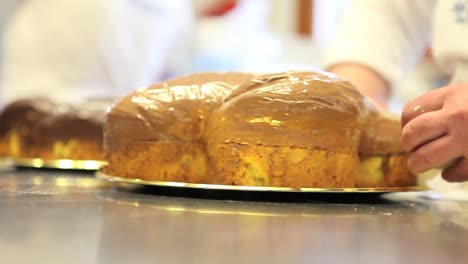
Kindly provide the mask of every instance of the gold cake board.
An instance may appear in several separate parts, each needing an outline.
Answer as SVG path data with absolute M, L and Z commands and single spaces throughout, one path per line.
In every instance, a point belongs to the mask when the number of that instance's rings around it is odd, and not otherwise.
M 34 168 L 52 169 L 75 170 L 87 170 L 94 171 L 107 164 L 105 161 L 93 160 L 79 160 L 61 159 L 49 160 L 37 158 L 12 158 L 12 164 L 17 167 Z
M 189 189 L 211 190 L 226 191 L 253 192 L 275 192 L 279 193 L 283 192 L 288 193 L 350 193 L 348 194 L 357 193 L 378 194 L 398 192 L 410 192 L 427 190 L 427 188 L 423 186 L 392 187 L 362 188 L 299 188 L 277 187 L 247 186 L 224 185 L 214 184 L 189 183 L 179 182 L 157 181 L 148 181 L 140 179 L 120 177 L 106 174 L 102 171 L 97 171 L 95 176 L 101 179 L 117 183 L 133 184 L 143 186 L 169 187 Z

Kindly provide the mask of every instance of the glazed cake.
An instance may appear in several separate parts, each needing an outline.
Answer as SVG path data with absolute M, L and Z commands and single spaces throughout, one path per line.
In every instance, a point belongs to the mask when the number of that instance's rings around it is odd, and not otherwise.
M 0 137 L 2 141 L 2 156 L 17 156 L 21 151 L 19 142 L 21 138 L 25 138 L 29 135 L 33 134 L 35 125 L 38 121 L 42 119 L 50 113 L 55 111 L 57 106 L 51 102 L 45 99 L 29 100 L 25 99 L 16 101 L 5 106 L 0 113 Z M 25 140 L 20 145 L 29 145 L 31 140 Z
M 213 109 L 220 107 L 224 100 L 235 88 L 251 79 L 253 75 L 238 73 L 226 74 L 202 73 L 179 78 L 138 91 L 125 97 L 115 104 L 107 115 L 104 130 L 104 148 L 110 171 L 116 175 L 121 175 L 149 180 L 209 182 L 208 173 L 209 158 L 206 154 L 204 139 L 206 123 Z
M 225 101 L 223 105 L 214 111 L 206 130 L 207 155 L 211 157 L 213 177 L 224 184 L 262 186 L 293 187 L 341 187 L 354 186 L 359 163 L 358 148 L 361 128 L 368 114 L 363 97 L 348 83 L 329 75 L 307 72 L 294 72 L 257 76 L 232 93 Z
M 400 142 L 400 136 L 402 131 L 400 121 L 394 117 L 378 112 L 373 108 L 363 131 L 359 152 L 360 156 L 360 164 L 358 176 L 356 179 L 356 187 L 385 187 L 412 186 L 417 184 L 417 178 L 408 170 L 406 166 L 408 155 L 404 150 Z
M 105 172 L 111 175 L 148 180 L 257 186 L 342 188 L 346 187 L 399 186 L 413 184 L 414 175 L 410 174 L 406 166 L 406 157 L 399 144 L 400 130 L 387 130 L 385 126 L 399 124 L 383 116 L 372 108 L 364 97 L 349 83 L 330 74 L 321 72 L 288 72 L 284 73 L 258 75 L 239 73 L 206 73 L 189 75 L 139 90 L 119 100 L 108 112 L 104 128 L 104 151 L 108 165 Z M 380 129 L 388 132 L 389 141 L 380 137 Z M 393 146 L 384 148 L 385 143 Z M 401 176 L 405 180 L 396 180 Z
M 103 160 L 102 141 L 102 126 L 106 109 L 111 105 L 111 100 L 89 100 L 85 103 L 77 104 L 58 103 L 50 100 L 42 99 L 27 99 L 16 101 L 6 106 L 0 114 L 0 136 L 4 139 L 5 149 L 5 155 L 20 158 L 63 159 L 86 160 Z

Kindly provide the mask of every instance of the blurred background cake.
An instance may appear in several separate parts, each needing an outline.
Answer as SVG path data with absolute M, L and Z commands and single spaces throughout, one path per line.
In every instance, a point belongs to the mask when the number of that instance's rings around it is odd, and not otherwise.
M 18 158 L 39 158 L 48 160 L 61 159 L 86 160 L 103 160 L 102 143 L 102 126 L 106 109 L 111 105 L 111 99 L 102 100 L 92 99 L 80 104 L 60 103 L 45 99 L 25 99 L 16 101 L 6 106 L 0 114 L 0 134 L 2 141 L 3 155 Z
M 400 186 L 413 185 L 413 175 L 406 169 L 406 157 L 399 144 L 400 129 L 387 129 L 387 126 L 398 128 L 399 124 L 374 111 L 363 96 L 349 83 L 333 75 L 321 72 L 287 72 L 274 74 L 206 73 L 190 75 L 165 82 L 134 92 L 117 102 L 108 112 L 104 128 L 104 149 L 108 166 L 105 172 L 117 176 L 150 180 L 256 186 L 297 187 L 343 187 Z M 375 131 L 385 130 L 383 137 Z M 381 165 L 374 165 L 374 159 L 378 159 Z
M 15 101 L 5 106 L 0 113 L 0 132 L 2 151 L 2 156 L 18 156 L 22 152 L 21 147 L 27 148 L 28 145 L 33 144 L 33 139 L 31 135 L 34 133 L 35 128 L 35 124 L 46 116 L 57 111 L 58 106 L 50 101 L 45 99 L 38 99 L 32 100 L 27 99 Z

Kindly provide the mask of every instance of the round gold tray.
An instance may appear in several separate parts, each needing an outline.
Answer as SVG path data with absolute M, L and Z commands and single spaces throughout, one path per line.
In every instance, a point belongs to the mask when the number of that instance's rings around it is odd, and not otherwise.
M 102 166 L 106 164 L 106 161 L 90 160 L 76 160 L 64 159 L 48 160 L 37 158 L 13 158 L 12 161 L 13 165 L 18 167 L 33 168 L 55 169 L 72 170 L 93 170 L 91 171 L 98 170 Z
M 178 182 L 156 181 L 149 181 L 138 179 L 120 177 L 107 174 L 101 171 L 97 171 L 96 177 L 113 182 L 119 183 L 132 184 L 144 186 L 171 187 L 190 189 L 215 190 L 253 192 L 277 192 L 300 193 L 364 193 L 375 194 L 399 192 L 423 191 L 428 189 L 423 186 L 393 187 L 363 188 L 299 188 L 277 187 L 246 186 L 223 185 L 213 184 L 202 184 Z

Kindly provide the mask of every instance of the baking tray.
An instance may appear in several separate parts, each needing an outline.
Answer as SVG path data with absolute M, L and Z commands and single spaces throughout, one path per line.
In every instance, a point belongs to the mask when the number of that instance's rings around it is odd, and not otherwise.
M 12 164 L 17 167 L 26 168 L 54 169 L 69 170 L 85 170 L 94 171 L 105 165 L 106 163 L 105 161 L 93 160 L 81 160 L 59 159 L 49 160 L 45 159 L 35 158 L 12 158 Z
M 382 194 L 401 192 L 416 192 L 428 189 L 422 186 L 395 187 L 363 188 L 299 188 L 277 187 L 245 186 L 188 183 L 180 182 L 152 181 L 114 176 L 105 173 L 104 170 L 96 171 L 96 177 L 101 179 L 120 184 L 124 184 L 142 187 L 138 192 L 161 195 L 184 196 L 215 199 L 254 200 L 283 201 L 290 201 L 294 202 L 303 201 L 324 201 L 349 203 L 358 202 L 377 202 Z

